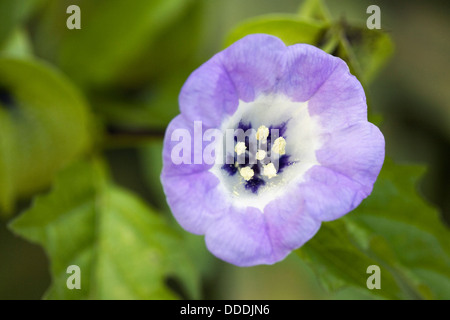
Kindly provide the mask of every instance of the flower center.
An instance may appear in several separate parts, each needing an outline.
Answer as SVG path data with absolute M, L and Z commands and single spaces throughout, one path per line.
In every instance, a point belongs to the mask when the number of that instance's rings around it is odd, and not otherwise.
M 256 194 L 261 186 L 264 186 L 269 180 L 278 176 L 284 168 L 294 163 L 289 160 L 290 156 L 286 152 L 286 139 L 285 135 L 286 127 L 286 122 L 280 124 L 280 125 L 268 127 L 264 125 L 259 126 L 256 131 L 250 122 L 246 124 L 240 121 L 234 139 L 235 143 L 233 155 L 227 154 L 225 163 L 221 168 L 230 176 L 234 176 L 239 173 L 240 183 L 244 184 L 245 189 L 250 191 Z
M 304 180 L 305 174 L 312 167 L 319 164 L 316 157 L 316 152 L 321 146 L 326 135 L 322 134 L 323 130 L 317 118 L 310 114 L 308 108 L 308 102 L 296 102 L 281 94 L 261 94 L 253 101 L 248 102 L 240 101 L 237 109 L 231 117 L 225 118 L 220 129 L 225 135 L 225 139 L 220 141 L 222 153 L 216 159 L 216 165 L 211 167 L 210 172 L 218 178 L 220 186 L 231 200 L 233 205 L 245 207 L 251 206 L 263 211 L 266 205 L 277 198 L 281 194 L 285 193 L 292 183 L 298 184 Z M 249 133 L 234 138 L 233 133 L 239 128 L 245 132 L 250 129 Z M 236 148 L 239 142 L 243 143 Z M 230 130 L 231 134 L 226 133 Z

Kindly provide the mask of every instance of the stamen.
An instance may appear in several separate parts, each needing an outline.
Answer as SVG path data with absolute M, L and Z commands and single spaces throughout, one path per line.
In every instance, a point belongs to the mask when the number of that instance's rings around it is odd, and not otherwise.
M 246 136 L 244 141 L 236 136 L 234 138 L 235 144 L 234 149 L 235 153 L 227 155 L 226 160 L 229 162 L 221 167 L 228 176 L 232 176 L 239 172 L 237 188 L 241 188 L 243 184 L 245 189 L 257 194 L 259 189 L 267 183 L 270 179 L 280 176 L 285 168 L 296 162 L 290 160 L 290 155 L 286 154 L 286 141 L 283 135 L 286 128 L 286 122 L 281 124 L 268 127 L 261 125 L 256 132 L 255 136 Z M 241 120 L 238 127 L 244 131 L 252 129 L 252 125 Z M 277 165 L 271 160 L 277 160 Z
M 261 149 L 257 151 L 256 155 L 256 159 L 259 160 L 263 160 L 266 156 L 266 151 L 265 151 Z
M 254 175 L 254 170 L 249 167 L 245 167 L 241 169 L 239 171 L 242 177 L 247 181 L 249 181 Z
M 263 175 L 267 176 L 270 179 L 277 176 L 277 171 L 273 163 L 269 163 L 263 167 L 264 169 Z
M 284 138 L 282 137 L 280 137 L 276 139 L 273 144 L 272 151 L 281 155 L 284 155 L 285 153 L 286 142 Z
M 245 151 L 247 148 L 244 142 L 238 142 L 235 147 L 235 151 L 237 154 L 238 155 L 245 153 Z
M 256 133 L 256 139 L 259 140 L 266 140 L 269 135 L 269 129 L 265 126 L 263 125 L 259 127 Z

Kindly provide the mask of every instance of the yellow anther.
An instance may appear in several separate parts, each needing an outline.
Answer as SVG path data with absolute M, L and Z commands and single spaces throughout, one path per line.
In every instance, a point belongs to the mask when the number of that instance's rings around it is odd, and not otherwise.
M 273 144 L 272 149 L 273 152 L 282 155 L 286 154 L 285 153 L 286 142 L 284 138 L 282 137 L 280 137 L 276 139 Z
M 277 176 L 277 171 L 273 163 L 269 163 L 262 168 L 264 168 L 263 175 L 267 176 L 270 179 Z
M 263 140 L 267 139 L 267 138 L 269 134 L 269 129 L 265 126 L 263 125 L 259 127 L 256 133 L 256 139 L 259 140 Z
M 265 151 L 261 149 L 257 151 L 256 155 L 256 159 L 259 160 L 263 160 L 266 156 L 266 151 Z
M 241 169 L 239 171 L 242 177 L 247 181 L 249 181 L 254 175 L 254 170 L 249 167 L 245 167 Z
M 235 147 L 235 151 L 237 154 L 238 155 L 245 153 L 245 151 L 247 148 L 244 142 L 238 142 Z

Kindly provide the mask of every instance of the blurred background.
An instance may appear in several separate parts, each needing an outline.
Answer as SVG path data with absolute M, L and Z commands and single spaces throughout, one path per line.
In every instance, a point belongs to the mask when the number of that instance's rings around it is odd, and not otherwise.
M 223 48 L 226 36 L 237 25 L 246 19 L 269 13 L 297 13 L 302 0 L 189 0 L 169 1 L 171 5 L 158 7 L 159 1 L 154 1 L 156 7 L 143 3 L 153 1 L 75 1 L 57 0 L 17 1 L 21 5 L 12 5 L 14 1 L 0 0 L 0 48 L 25 57 L 34 55 L 59 69 L 81 89 L 98 120 L 95 126 L 108 132 L 101 140 L 115 181 L 137 193 L 149 203 L 170 216 L 158 179 L 161 166 L 161 139 L 166 125 L 178 112 L 177 96 L 182 84 L 193 70 Z M 450 224 L 450 51 L 450 3 L 446 1 L 428 1 L 328 0 L 327 4 L 333 17 L 365 26 L 368 6 L 376 3 L 381 9 L 381 26 L 394 40 L 395 54 L 372 84 L 365 88 L 374 112 L 383 115 L 381 127 L 386 139 L 387 154 L 401 162 L 427 164 L 428 170 L 420 184 L 420 193 L 441 211 L 443 220 Z M 237 268 L 199 251 L 200 258 L 205 260 L 203 274 L 202 297 L 209 299 L 338 299 L 365 298 L 365 293 L 356 289 L 343 289 L 334 294 L 327 293 L 317 282 L 310 269 L 295 254 L 273 266 Z M 50 284 L 49 261 L 41 248 L 13 235 L 6 227 L 7 219 L 0 221 L 0 299 L 40 299 Z M 81 6 L 81 30 L 68 30 L 65 25 L 68 15 L 65 10 L 71 3 Z M 15 215 L 28 206 L 30 200 L 25 195 L 14 210 Z M 202 238 L 193 236 L 190 243 L 204 251 Z M 179 284 L 168 278 L 168 283 L 176 289 Z M 7 19 L 16 19 L 11 28 Z

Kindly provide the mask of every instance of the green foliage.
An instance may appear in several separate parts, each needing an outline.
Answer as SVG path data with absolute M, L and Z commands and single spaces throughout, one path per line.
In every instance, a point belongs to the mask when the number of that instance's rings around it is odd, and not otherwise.
M 91 142 L 90 124 L 92 120 L 85 102 L 80 94 L 67 79 L 45 64 L 34 61 L 27 61 L 5 57 L 0 57 L 0 86 L 2 97 L 0 101 L 0 127 L 2 131 L 0 137 L 0 204 L 0 211 L 10 212 L 16 199 L 21 196 L 29 195 L 44 187 L 48 186 L 54 174 L 62 167 L 87 150 Z
M 45 249 L 50 261 L 52 283 L 45 297 L 51 299 L 166 299 L 200 297 L 200 276 L 213 279 L 217 276 L 216 259 L 206 250 L 203 238 L 186 233 L 175 221 L 164 216 L 169 211 L 159 179 L 162 165 L 162 135 L 170 120 L 179 113 L 177 99 L 180 88 L 191 71 L 203 61 L 196 61 L 202 30 L 203 0 L 78 0 L 1 0 L 0 5 L 0 212 L 11 213 L 18 198 L 34 196 L 33 205 L 10 223 L 10 230 Z M 422 167 L 398 165 L 387 159 L 371 195 L 353 212 L 338 220 L 324 223 L 316 236 L 295 252 L 309 264 L 325 287 L 332 291 L 350 285 L 381 299 L 450 299 L 450 232 L 440 221 L 437 211 L 426 203 L 416 191 L 417 182 L 423 173 Z M 270 14 L 246 20 L 231 31 L 225 41 L 226 46 L 251 33 L 267 33 L 279 37 L 287 44 L 310 43 L 344 60 L 366 88 L 393 53 L 393 42 L 386 32 L 351 24 L 344 20 L 334 21 L 323 0 L 305 0 L 297 14 Z M 109 147 L 137 147 L 141 167 L 132 169 L 141 175 L 151 207 L 140 198 L 112 182 L 101 154 Z M 82 9 L 82 30 L 68 30 L 66 7 L 77 3 Z M 67 269 L 71 264 L 81 266 L 81 290 L 70 290 L 66 287 Z M 381 289 L 368 290 L 366 268 L 377 264 L 381 269 Z M 167 278 L 179 280 L 182 289 L 167 285 Z M 106 124 L 96 128 L 91 110 Z M 52 63 L 55 68 L 32 57 L 33 53 Z M 97 156 L 80 161 L 91 150 Z M 43 195 L 37 193 L 50 186 L 52 190 Z M 24 22 L 34 13 L 29 26 Z M 62 76 L 55 66 L 69 77 Z
M 278 37 L 284 41 L 286 45 L 291 45 L 297 43 L 301 43 L 318 44 L 326 29 L 326 24 L 320 22 L 300 20 L 296 15 L 267 15 L 267 16 L 259 17 L 249 20 L 241 24 L 230 33 L 226 40 L 226 46 L 231 44 L 249 34 L 260 33 L 270 34 Z
M 393 43 L 389 35 L 383 31 L 379 30 L 370 30 L 365 26 L 357 26 L 348 24 L 344 19 L 336 23 L 331 22 L 331 16 L 328 11 L 322 0 L 306 0 L 300 10 L 300 16 L 304 19 L 310 19 L 317 22 L 331 23 L 327 37 L 326 42 L 328 42 L 324 50 L 342 58 L 348 63 L 352 72 L 357 76 L 359 80 L 365 84 L 370 83 L 375 77 L 377 73 L 384 66 L 391 56 L 394 50 Z
M 322 0 L 305 0 L 300 7 L 299 14 L 302 19 L 314 20 L 316 21 L 331 22 L 331 16 L 327 8 Z
M 2 0 L 0 3 L 0 45 L 1 47 L 10 35 L 13 30 L 19 25 L 31 11 L 34 7 L 40 0 Z
M 203 25 L 202 18 L 204 0 L 188 0 L 177 6 L 176 16 L 172 17 L 170 21 L 165 21 L 168 26 L 156 34 L 152 41 L 149 41 L 146 47 L 140 51 L 138 57 L 131 62 L 120 76 L 120 83 L 124 85 L 138 85 L 151 79 L 165 80 L 166 87 L 168 84 L 166 79 L 174 80 L 178 85 L 177 91 L 184 82 L 186 78 L 195 66 L 192 62 L 198 52 Z M 180 70 L 183 73 L 179 84 L 178 81 Z M 172 96 L 178 97 L 178 91 L 172 94 Z M 153 87 L 160 83 L 151 83 Z
M 370 83 L 386 63 L 394 51 L 393 43 L 389 35 L 380 30 L 370 30 L 364 27 L 353 26 L 342 23 L 339 35 L 339 43 L 336 49 L 336 54 L 348 62 L 353 73 L 365 84 Z
M 82 9 L 82 21 L 81 30 L 67 30 L 66 25 L 66 8 L 73 3 L 68 0 L 52 0 L 44 12 L 44 16 L 40 24 L 37 39 L 41 45 L 40 49 L 42 54 L 56 62 L 75 82 L 83 87 L 104 87 L 120 81 L 122 77 L 133 78 L 133 74 L 140 73 L 142 69 L 141 65 L 137 70 L 133 65 L 134 61 L 141 58 L 154 44 L 157 37 L 167 31 L 168 26 L 181 17 L 182 14 L 192 1 L 180 0 L 137 0 L 133 1 L 123 0 L 102 0 L 96 1 L 82 0 L 77 3 Z
M 370 30 L 363 26 L 350 25 L 344 20 L 337 22 L 333 22 L 323 2 L 319 0 L 309 0 L 304 2 L 298 15 L 267 15 L 251 19 L 240 24 L 228 35 L 226 42 L 227 46 L 245 36 L 254 33 L 264 33 L 276 36 L 283 40 L 287 46 L 297 43 L 306 43 L 319 47 L 327 52 L 340 57 L 348 63 L 351 70 L 363 84 L 369 84 L 385 64 L 393 53 L 393 43 L 389 35 L 379 30 Z
M 65 9 L 73 2 L 66 0 L 51 0 L 39 14 L 34 41 L 39 44 L 36 49 L 37 54 L 51 61 L 68 74 L 75 83 L 85 90 L 91 101 L 92 108 L 109 124 L 121 128 L 163 130 L 174 116 L 179 112 L 177 98 L 180 88 L 193 68 L 192 63 L 198 50 L 202 20 L 202 0 L 181 0 L 129 1 L 125 0 L 103 1 L 81 1 L 77 3 L 82 9 L 81 30 L 68 30 L 65 25 L 67 16 Z
M 164 219 L 137 197 L 110 182 L 105 173 L 103 165 L 98 160 L 76 163 L 60 174 L 56 180 L 53 189 L 49 194 L 37 197 L 32 207 L 12 223 L 11 228 L 18 234 L 44 247 L 50 257 L 53 282 L 47 294 L 48 299 L 171 299 L 179 297 L 165 285 L 165 277 L 172 276 L 182 279 L 190 298 L 198 298 L 198 285 L 196 273 L 186 255 L 179 249 L 183 239 L 165 223 Z M 66 286 L 67 275 L 66 270 L 69 265 L 78 265 L 81 270 L 81 290 L 69 290 Z
M 161 140 L 157 142 L 149 143 L 146 147 L 141 149 L 140 154 L 140 158 L 144 165 L 144 174 L 145 180 L 156 202 L 157 207 L 163 210 L 166 210 L 170 212 L 170 210 L 165 199 L 165 195 L 161 184 L 159 183 L 155 184 L 155 181 L 159 181 L 163 165 L 162 157 L 161 156 L 163 149 L 163 144 Z
M 94 107 L 108 123 L 114 126 L 123 128 L 144 129 L 151 129 L 157 131 L 163 132 L 169 123 L 179 112 L 178 104 L 177 100 L 180 89 L 185 79 L 181 77 L 179 72 L 174 72 L 169 79 L 161 79 L 159 83 L 153 85 L 134 95 L 124 95 L 112 92 L 100 93 L 91 98 Z
M 379 261 L 372 257 L 370 253 L 366 252 L 364 244 L 359 244 L 358 240 L 370 241 L 367 239 L 358 239 L 359 234 L 355 235 L 355 231 L 361 233 L 346 217 L 335 221 L 322 223 L 320 231 L 303 247 L 296 251 L 312 268 L 320 280 L 322 285 L 329 291 L 335 291 L 348 285 L 367 290 L 366 283 L 367 277 L 369 276 L 366 272 L 367 267 L 371 265 L 380 265 Z M 372 293 L 386 298 L 395 299 L 400 297 L 402 293 L 392 273 L 388 271 L 389 269 L 382 268 L 381 275 L 381 286 L 382 290 L 374 290 Z
M 423 173 L 423 168 L 417 166 L 397 165 L 387 159 L 371 195 L 362 204 L 346 217 L 332 222 L 325 222 L 317 235 L 302 248 L 298 250 L 299 255 L 307 259 L 313 269 L 317 271 L 322 282 L 327 288 L 336 289 L 346 284 L 366 289 L 366 267 L 375 264 L 381 267 L 381 290 L 373 289 L 372 293 L 385 298 L 395 298 L 450 299 L 450 232 L 441 222 L 438 212 L 427 204 L 417 193 L 416 188 L 418 179 Z
M 24 30 L 20 29 L 15 29 L 10 35 L 6 41 L 0 47 L 0 51 L 3 56 L 13 57 L 26 59 L 32 57 L 32 48 L 27 34 Z

